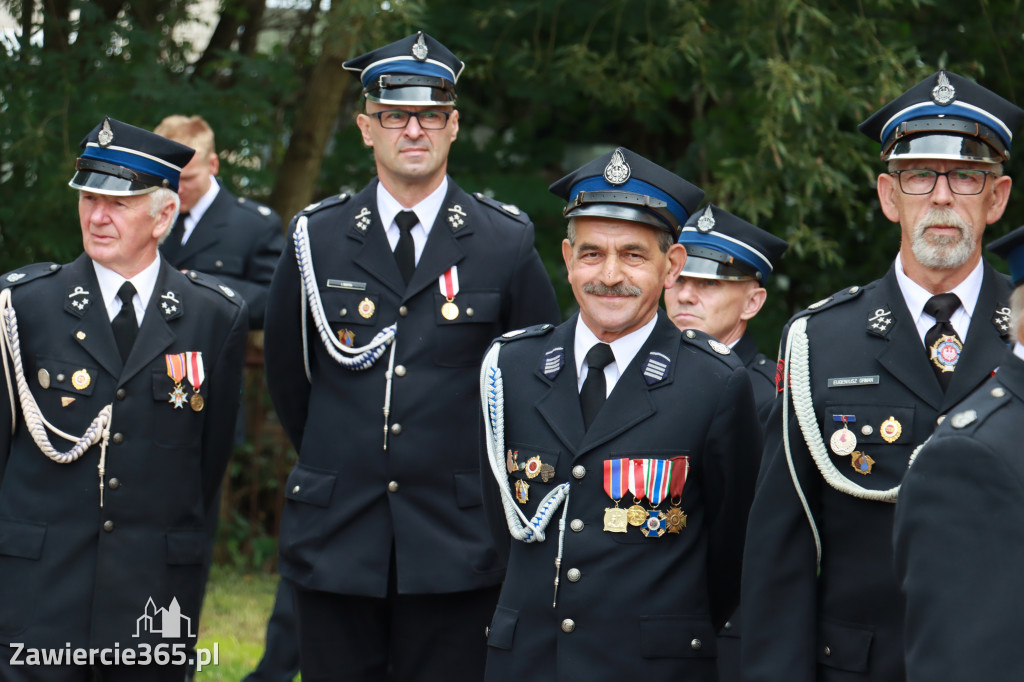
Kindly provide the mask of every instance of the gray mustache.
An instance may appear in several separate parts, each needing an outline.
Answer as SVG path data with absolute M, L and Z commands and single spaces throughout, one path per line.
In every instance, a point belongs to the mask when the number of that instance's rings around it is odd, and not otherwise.
M 582 289 L 584 293 L 595 295 L 629 297 L 638 297 L 642 294 L 642 290 L 638 287 L 626 284 L 620 284 L 610 287 L 599 282 L 588 282 L 583 285 Z

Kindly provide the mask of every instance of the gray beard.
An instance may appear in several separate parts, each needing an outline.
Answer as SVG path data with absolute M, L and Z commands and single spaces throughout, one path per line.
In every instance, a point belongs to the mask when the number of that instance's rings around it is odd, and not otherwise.
M 913 230 L 911 244 L 914 255 L 923 266 L 935 269 L 955 269 L 967 263 L 974 251 L 973 237 L 970 228 L 962 218 L 951 209 L 933 209 L 920 220 Z M 926 228 L 933 225 L 947 225 L 955 227 L 960 231 L 957 236 L 926 236 Z

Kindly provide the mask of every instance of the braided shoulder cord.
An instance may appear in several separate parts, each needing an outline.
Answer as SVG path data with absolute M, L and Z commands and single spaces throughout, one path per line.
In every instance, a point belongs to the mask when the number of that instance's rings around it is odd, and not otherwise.
M 569 491 L 569 482 L 555 486 L 541 501 L 533 518 L 529 520 L 516 503 L 505 468 L 504 443 L 504 401 L 502 376 L 497 364 L 501 343 L 494 343 L 484 359 L 481 374 L 481 388 L 482 408 L 487 416 L 488 436 L 486 442 L 489 464 L 500 491 L 508 527 L 513 538 L 525 542 L 542 542 L 546 539 L 544 531 L 558 507 L 567 498 Z
M 316 281 L 310 248 L 306 215 L 299 218 L 293 237 L 303 293 L 303 313 L 302 320 L 304 342 L 307 336 L 305 308 L 306 304 L 312 312 L 318 334 L 329 355 L 337 362 L 348 369 L 356 371 L 364 370 L 370 367 L 382 356 L 388 345 L 395 340 L 397 329 L 397 322 L 380 330 L 368 344 L 358 348 L 350 348 L 346 346 L 331 333 L 323 307 Z M 305 360 L 307 376 L 309 378 L 308 355 Z M 309 347 L 304 343 L 304 349 Z
M 7 353 L 9 352 L 17 386 L 19 401 L 27 428 L 37 446 L 52 461 L 62 464 L 67 464 L 78 460 L 88 448 L 97 443 L 102 443 L 98 467 L 100 482 L 100 504 L 102 508 L 106 449 L 109 439 L 113 405 L 108 404 L 103 407 L 81 437 L 76 438 L 55 427 L 45 419 L 30 390 L 24 375 L 17 318 L 11 299 L 11 289 L 5 289 L 0 294 L 0 325 L 3 339 L 0 344 L 5 369 L 7 365 Z M 67 452 L 59 452 L 52 445 L 47 434 L 47 429 L 62 438 L 76 444 Z M 13 415 L 13 400 L 10 373 L 5 371 L 12 408 Z M 12 418 L 12 434 L 16 423 Z

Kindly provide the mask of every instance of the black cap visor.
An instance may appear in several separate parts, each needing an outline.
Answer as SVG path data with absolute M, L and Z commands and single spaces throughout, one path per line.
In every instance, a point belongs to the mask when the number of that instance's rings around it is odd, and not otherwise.
M 727 255 L 701 246 L 683 244 L 687 251 L 687 258 L 680 276 L 719 280 L 738 281 L 759 280 L 759 274 L 752 268 L 745 268 L 742 263 Z
M 379 77 L 375 83 L 363 90 L 367 100 L 383 104 L 390 104 L 414 106 L 447 105 L 454 105 L 457 98 L 454 83 L 442 78 L 426 76 L 395 74 L 386 74 Z
M 665 202 L 648 196 L 631 192 L 609 191 L 582 191 L 565 208 L 563 212 L 564 217 L 590 216 L 610 218 L 641 223 L 667 232 L 674 237 L 678 237 L 681 227 Z
M 930 118 L 908 121 L 900 124 L 890 137 L 882 152 L 882 160 L 902 158 L 919 158 L 965 160 L 986 163 L 1001 163 L 1010 159 L 1010 153 L 1002 139 L 989 128 L 976 122 L 953 118 Z

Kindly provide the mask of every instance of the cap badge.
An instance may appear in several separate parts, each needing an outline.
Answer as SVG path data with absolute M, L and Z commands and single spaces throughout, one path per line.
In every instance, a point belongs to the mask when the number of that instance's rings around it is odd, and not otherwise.
M 424 37 L 422 32 L 419 32 L 419 35 L 416 41 L 412 47 L 412 55 L 419 61 L 425 61 L 428 55 L 428 49 L 425 42 Z
M 603 173 L 605 179 L 612 185 L 621 185 L 628 181 L 631 174 L 631 170 L 620 150 L 616 149 L 613 154 Z
M 109 119 L 105 118 L 103 122 L 101 130 L 98 132 L 97 137 L 98 141 L 101 146 L 105 147 L 112 143 L 114 136 L 109 123 Z
M 954 101 L 956 94 L 955 89 L 946 76 L 945 72 L 940 72 L 938 78 L 937 84 L 932 91 L 932 98 L 935 103 L 944 106 Z
M 711 206 L 708 206 L 702 216 L 698 220 L 697 224 L 698 230 L 702 233 L 707 233 L 713 231 L 715 224 L 715 220 L 712 211 Z

